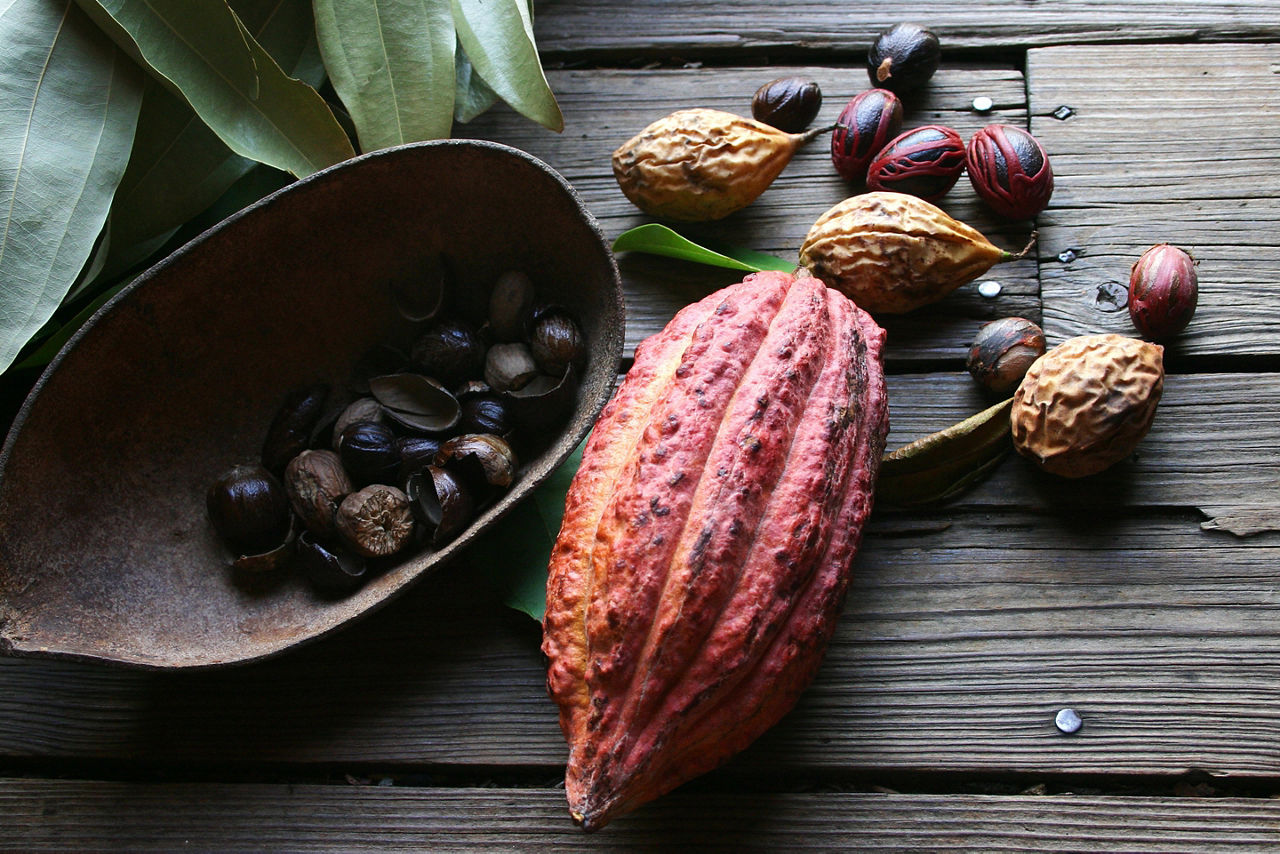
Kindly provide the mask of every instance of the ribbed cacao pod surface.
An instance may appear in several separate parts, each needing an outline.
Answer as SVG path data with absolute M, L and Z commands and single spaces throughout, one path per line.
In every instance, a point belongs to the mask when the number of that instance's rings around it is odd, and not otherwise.
M 564 518 L 550 561 L 543 647 L 549 661 L 547 684 L 569 746 L 565 788 L 572 818 L 591 830 L 717 766 L 752 742 L 790 710 L 815 673 L 838 618 L 867 513 L 889 423 L 881 360 L 884 331 L 851 301 L 812 277 L 765 271 L 685 308 L 660 332 L 637 347 L 634 366 L 596 424 L 567 497 Z
M 867 187 L 873 190 L 907 193 L 929 201 L 937 201 L 947 194 L 957 182 L 965 167 L 965 143 L 957 131 L 940 125 L 930 125 L 907 131 L 889 142 L 875 157 L 867 169 Z
M 1030 247 L 1013 254 L 992 245 L 979 231 L 953 218 L 934 205 L 912 195 L 890 192 L 871 192 L 850 197 L 822 214 L 811 228 L 800 250 L 800 260 L 813 274 L 872 313 L 901 314 L 936 301 L 990 269 L 994 264 L 1022 257 Z
M 791 134 L 754 120 L 711 109 L 684 109 L 655 121 L 614 151 L 612 158 L 614 175 L 625 196 L 640 209 L 651 215 L 677 221 L 706 221 L 720 219 L 750 204 L 764 192 L 790 161 L 797 148 L 816 133 Z
M 879 151 L 899 133 L 903 119 L 903 104 L 894 93 L 884 89 L 872 88 L 859 94 L 850 100 L 840 114 L 832 134 L 832 161 L 838 174 L 847 181 L 859 183 L 865 181 L 869 165 Z

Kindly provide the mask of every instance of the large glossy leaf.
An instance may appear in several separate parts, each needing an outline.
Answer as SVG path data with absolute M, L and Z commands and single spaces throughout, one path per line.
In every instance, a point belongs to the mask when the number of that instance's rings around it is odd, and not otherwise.
M 234 152 L 301 177 L 354 155 L 350 142 L 324 101 L 312 87 L 286 75 L 225 2 L 177 0 L 77 0 L 100 19 L 104 13 L 111 19 L 103 29 L 120 39 L 123 30 L 132 46 L 156 74 L 174 84 L 199 116 Z
M 454 117 L 457 121 L 467 123 L 490 108 L 498 99 L 497 95 L 475 71 L 464 50 L 459 47 L 456 52 L 454 111 Z
M 11 0 L 0 3 L 0 371 L 9 367 L 24 344 L 49 319 L 86 264 L 104 224 L 133 141 L 144 80 L 135 67 L 69 0 Z
M 523 0 L 451 0 L 459 41 L 475 70 L 498 96 L 523 115 L 555 131 L 564 130 L 563 116 L 543 72 L 537 51 L 529 8 Z
M 157 81 L 151 81 L 145 94 L 133 150 L 111 211 L 112 246 L 102 278 L 110 278 L 146 258 L 169 233 L 211 205 L 254 165 L 254 161 L 233 153 L 182 99 Z M 319 86 L 326 76 L 315 38 L 310 0 L 237 0 L 233 5 L 244 24 L 287 73 L 313 86 Z
M 449 0 L 314 0 L 315 19 L 321 52 L 333 86 L 356 125 L 362 150 L 369 151 L 409 142 L 450 136 L 454 111 L 456 35 Z

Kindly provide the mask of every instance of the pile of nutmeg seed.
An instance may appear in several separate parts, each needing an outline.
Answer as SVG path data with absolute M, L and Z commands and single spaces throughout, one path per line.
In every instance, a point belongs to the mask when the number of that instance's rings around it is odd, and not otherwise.
M 475 326 L 449 306 L 453 275 L 444 259 L 435 259 L 423 275 L 392 287 L 399 312 L 420 326 L 407 352 L 383 346 L 356 365 L 348 388 L 337 393 L 323 382 L 289 392 L 268 429 L 259 461 L 232 467 L 210 486 L 205 501 L 212 525 L 234 555 L 233 568 L 248 573 L 272 572 L 296 565 L 322 595 L 342 595 L 360 588 L 372 571 L 425 548 L 439 548 L 458 536 L 483 508 L 504 494 L 520 473 L 519 456 L 541 451 L 560 430 L 576 402 L 577 382 L 586 361 L 586 340 L 577 322 L 564 308 L 541 302 L 527 274 L 509 270 L 492 283 L 485 321 Z
M 900 23 L 881 34 L 868 52 L 868 73 L 873 87 L 853 97 L 839 115 L 830 140 L 834 168 L 845 181 L 864 185 L 872 191 L 901 191 L 935 203 L 948 193 L 966 170 L 977 194 L 998 214 L 1013 219 L 1031 219 L 1046 207 L 1053 190 L 1053 175 L 1046 152 L 1035 137 L 1023 129 L 1003 124 L 990 124 L 973 135 L 967 145 L 957 131 L 941 125 L 928 125 L 903 131 L 903 99 L 926 84 L 940 64 L 940 42 L 932 32 L 915 24 Z M 768 82 L 757 91 L 751 105 L 754 119 L 791 133 L 799 133 L 811 123 L 821 107 L 822 95 L 817 82 L 803 77 L 787 77 Z

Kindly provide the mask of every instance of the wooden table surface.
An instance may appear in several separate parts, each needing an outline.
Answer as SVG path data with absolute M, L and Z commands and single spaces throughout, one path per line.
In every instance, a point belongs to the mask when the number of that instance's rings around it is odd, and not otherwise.
M 934 307 L 888 323 L 892 447 L 955 422 L 983 405 L 961 363 L 970 338 L 985 319 L 1017 314 L 1041 320 L 1052 343 L 1085 332 L 1132 330 L 1108 294 L 1147 245 L 1171 241 L 1200 259 L 1201 306 L 1189 330 L 1167 349 L 1167 387 L 1152 432 L 1132 458 L 1083 483 L 1053 479 L 1014 457 L 963 499 L 933 510 L 873 514 L 844 616 L 820 674 L 791 715 L 731 763 L 590 836 L 571 825 L 560 784 L 566 752 L 544 685 L 538 627 L 473 582 L 461 562 L 372 617 L 275 660 L 218 671 L 166 675 L 59 661 L 0 658 L 0 850 L 248 851 L 822 849 L 885 850 L 1198 851 L 1280 848 L 1280 533 L 1280 358 L 1280 9 L 1274 0 L 978 0 L 962 3 L 717 0 L 539 0 L 535 27 L 567 125 L 557 136 L 499 108 L 454 133 L 509 142 L 547 160 L 575 185 L 610 237 L 647 220 L 620 195 L 610 171 L 609 152 L 649 121 L 682 106 L 711 106 L 746 114 L 756 87 L 784 73 L 810 74 L 824 89 L 823 122 L 867 84 L 862 58 L 874 35 L 906 15 L 940 34 L 944 64 L 906 122 L 950 124 L 965 136 L 996 120 L 1029 127 L 1049 151 L 1058 183 L 1033 257 L 991 271 L 1003 290 L 990 300 L 968 285 Z M 815 217 L 849 192 L 832 171 L 825 142 L 812 143 L 753 207 L 693 234 L 791 256 Z M 736 279 L 736 275 L 666 260 L 623 256 L 629 350 L 686 303 Z M 1023 245 L 1028 227 L 988 215 L 964 180 L 942 205 L 1010 249 Z M 1085 723 L 1072 737 L 1054 728 L 1055 712 L 1073 707 Z M 985 116 L 971 106 L 982 95 L 996 106 Z

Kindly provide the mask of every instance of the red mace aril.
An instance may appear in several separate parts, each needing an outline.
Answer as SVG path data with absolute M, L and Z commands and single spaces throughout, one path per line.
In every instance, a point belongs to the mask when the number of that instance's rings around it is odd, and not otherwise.
M 885 146 L 877 155 L 868 169 L 867 187 L 876 191 L 890 191 L 910 194 L 930 202 L 939 200 L 954 186 L 965 167 L 965 148 L 963 140 L 957 132 L 944 126 L 929 125 L 903 133 Z
M 1198 297 L 1198 281 L 1195 266 L 1196 262 L 1189 253 L 1171 245 L 1162 243 L 1149 248 L 1131 268 L 1128 306 L 1132 321 L 1141 334 L 1148 338 L 1159 340 L 1176 334 L 1187 326 L 1195 311 Z
M 862 182 L 866 179 L 868 167 L 875 156 L 900 130 L 903 119 L 902 101 L 892 92 L 878 88 L 864 91 L 850 100 L 839 116 L 832 137 L 832 160 L 838 174 L 847 181 Z
M 1054 189 L 1054 181 L 1049 159 L 1042 146 L 1030 133 L 1010 125 L 994 124 L 983 128 L 970 139 L 966 152 L 966 164 L 970 180 L 977 194 L 998 214 L 1013 219 L 1031 219 L 1046 207 Z

